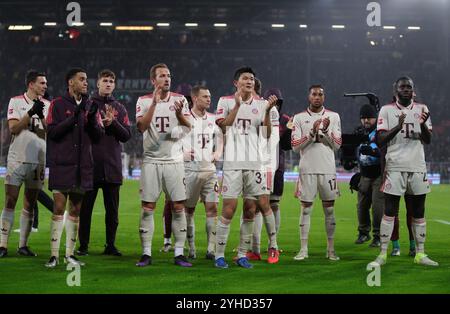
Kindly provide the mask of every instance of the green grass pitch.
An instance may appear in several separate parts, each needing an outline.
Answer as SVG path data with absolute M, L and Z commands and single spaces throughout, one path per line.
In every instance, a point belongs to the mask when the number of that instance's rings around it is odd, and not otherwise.
M 50 255 L 50 213 L 40 205 L 40 220 L 39 233 L 31 233 L 30 246 L 39 256 L 35 258 L 18 257 L 16 253 L 18 242 L 18 233 L 12 233 L 9 243 L 9 257 L 0 260 L 0 293 L 175 293 L 249 293 L 253 294 L 268 293 L 282 294 L 299 293 L 450 293 L 450 225 L 444 223 L 450 221 L 450 189 L 448 185 L 433 186 L 426 203 L 427 233 L 426 252 L 441 265 L 436 268 L 428 268 L 413 264 L 413 259 L 407 256 L 408 243 L 404 205 L 402 201 L 400 213 L 401 225 L 400 233 L 402 256 L 388 258 L 388 264 L 381 269 L 381 287 L 369 287 L 366 283 L 367 271 L 366 266 L 378 253 L 378 248 L 369 248 L 368 244 L 354 245 L 357 233 L 356 195 L 349 192 L 347 183 L 340 185 L 342 195 L 335 204 L 337 228 L 335 238 L 336 250 L 341 259 L 338 263 L 325 260 L 326 243 L 323 213 L 320 202 L 316 201 L 312 217 L 308 260 L 300 262 L 292 260 L 299 248 L 299 201 L 293 197 L 294 184 L 286 184 L 284 196 L 281 205 L 281 228 L 278 240 L 279 246 L 285 251 L 280 257 L 280 264 L 270 265 L 266 261 L 254 262 L 254 269 L 242 269 L 232 263 L 233 250 L 238 244 L 241 203 L 233 221 L 225 259 L 230 263 L 230 269 L 216 269 L 211 262 L 204 258 L 206 247 L 204 207 L 199 203 L 195 216 L 196 228 L 196 240 L 198 256 L 190 270 L 173 265 L 173 253 L 159 253 L 162 243 L 162 200 L 160 200 L 155 217 L 155 232 L 153 240 L 153 266 L 138 269 L 135 264 L 141 253 L 138 232 L 140 205 L 138 190 L 138 181 L 126 181 L 121 190 L 120 211 L 120 222 L 116 244 L 125 256 L 119 258 L 101 255 L 104 242 L 104 212 L 101 194 L 97 201 L 94 212 L 89 256 L 82 258 L 87 264 L 81 271 L 81 287 L 69 287 L 66 283 L 66 278 L 69 273 L 62 262 L 56 269 L 46 269 L 44 265 Z M 20 197 L 16 210 L 15 229 L 19 224 L 19 215 L 22 202 Z M 4 186 L 1 180 L 0 202 L 4 204 Z M 61 245 L 61 256 L 64 254 L 65 233 Z M 268 243 L 264 227 L 262 243 Z

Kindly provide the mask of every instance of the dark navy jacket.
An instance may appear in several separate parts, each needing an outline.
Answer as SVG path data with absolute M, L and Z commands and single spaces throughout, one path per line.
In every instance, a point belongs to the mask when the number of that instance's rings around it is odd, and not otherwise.
M 124 143 L 131 138 L 131 132 L 129 120 L 127 112 L 124 106 L 117 101 L 113 96 L 103 97 L 97 93 L 91 97 L 91 101 L 94 102 L 98 105 L 99 111 L 102 114 L 106 112 L 106 104 L 112 106 L 115 118 L 109 126 L 105 126 L 105 133 L 98 142 L 93 143 L 94 171 L 94 185 L 105 183 L 122 184 L 122 165 L 121 156 L 122 148 L 120 142 Z
M 80 187 L 85 190 L 92 190 L 93 186 L 93 174 L 94 166 L 91 142 L 98 141 L 104 132 L 99 113 L 97 112 L 95 119 L 88 123 L 87 113 L 92 103 L 84 96 L 82 102 L 86 105 L 85 110 L 81 110 L 79 115 L 75 116 L 75 110 L 77 106 L 75 99 L 67 93 L 63 96 L 55 99 L 51 102 L 47 118 L 47 164 L 49 168 L 49 190 L 55 189 L 60 190 Z

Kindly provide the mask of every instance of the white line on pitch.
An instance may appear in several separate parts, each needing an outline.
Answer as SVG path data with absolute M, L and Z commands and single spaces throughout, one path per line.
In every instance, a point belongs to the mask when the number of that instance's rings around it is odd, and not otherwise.
M 438 222 L 443 224 L 450 225 L 450 222 L 448 221 L 435 219 L 434 221 Z

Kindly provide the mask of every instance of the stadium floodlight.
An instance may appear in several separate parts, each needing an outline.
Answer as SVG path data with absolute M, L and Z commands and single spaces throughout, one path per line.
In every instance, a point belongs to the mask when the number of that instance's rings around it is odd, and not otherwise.
M 32 25 L 9 25 L 8 30 L 15 31 L 21 31 L 30 30 L 32 29 Z
M 55 22 L 46 22 L 45 21 L 44 26 L 55 26 L 58 24 Z
M 389 30 L 393 30 L 396 29 L 396 26 L 383 26 L 383 29 Z
M 332 25 L 332 29 L 345 29 L 345 25 Z
M 285 26 L 285 24 L 272 24 L 272 26 L 271 24 L 272 28 L 284 28 Z
M 227 27 L 227 24 L 225 23 L 214 23 L 214 27 Z
M 73 21 L 72 26 L 78 26 L 76 27 L 83 26 L 84 26 L 84 22 L 74 22 Z
M 98 25 L 105 27 L 109 26 L 113 26 L 113 23 L 111 22 L 102 22 Z
M 185 23 L 185 26 L 188 27 L 198 27 L 198 23 Z
M 300 23 L 299 28 L 307 28 L 308 27 L 307 24 L 301 24 Z
M 148 31 L 153 30 L 153 26 L 117 26 L 116 25 L 115 30 L 126 31 Z
M 408 30 L 421 30 L 421 27 L 419 26 L 408 26 Z
M 170 25 L 170 23 L 157 23 L 157 26 L 160 27 L 169 27 Z

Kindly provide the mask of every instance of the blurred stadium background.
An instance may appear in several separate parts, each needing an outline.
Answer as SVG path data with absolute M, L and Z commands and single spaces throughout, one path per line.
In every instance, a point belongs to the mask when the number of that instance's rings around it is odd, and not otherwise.
M 305 109 L 308 85 L 315 83 L 324 84 L 326 91 L 326 106 L 341 115 L 343 132 L 351 132 L 359 123 L 359 106 L 367 101 L 363 99 L 343 98 L 344 92 L 373 92 L 379 96 L 381 105 L 392 99 L 392 83 L 400 75 L 409 75 L 415 80 L 418 100 L 425 102 L 430 108 L 434 131 L 433 143 L 425 148 L 429 172 L 437 174 L 440 182 L 448 183 L 450 168 L 450 117 L 447 113 L 447 101 L 450 97 L 449 63 L 450 31 L 449 22 L 450 8 L 448 0 L 403 0 L 381 1 L 381 27 L 369 27 L 366 23 L 368 1 L 334 0 L 299 1 L 240 0 L 210 1 L 202 0 L 180 1 L 144 1 L 138 0 L 116 1 L 80 1 L 82 25 L 69 27 L 66 23 L 68 1 L 24 1 L 0 1 L 0 112 L 1 128 L 0 166 L 5 166 L 9 140 L 6 118 L 6 111 L 9 98 L 24 92 L 24 75 L 29 68 L 45 71 L 48 76 L 50 97 L 56 97 L 65 91 L 64 75 L 71 66 L 80 66 L 86 69 L 90 78 L 90 92 L 95 92 L 95 78 L 98 71 L 110 67 L 117 75 L 115 96 L 127 107 L 131 120 L 135 122 L 135 104 L 138 97 L 150 91 L 149 69 L 152 64 L 163 61 L 171 67 L 173 77 L 172 90 L 187 84 L 205 83 L 212 90 L 214 111 L 220 96 L 233 93 L 232 76 L 235 69 L 243 65 L 252 66 L 263 83 L 263 90 L 279 86 L 284 96 L 283 112 L 292 115 Z M 124 145 L 125 160 L 130 169 L 139 169 L 142 153 L 141 136 L 133 127 L 134 138 Z M 287 154 L 287 169 L 294 170 L 298 162 L 298 154 Z M 124 27 L 139 26 L 146 30 L 119 30 Z M 13 30 L 19 24 L 22 31 Z

